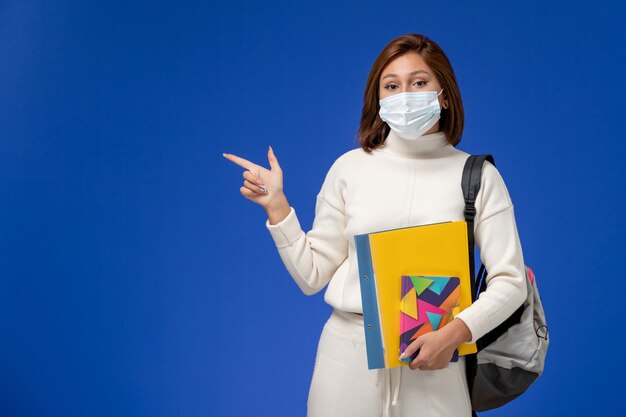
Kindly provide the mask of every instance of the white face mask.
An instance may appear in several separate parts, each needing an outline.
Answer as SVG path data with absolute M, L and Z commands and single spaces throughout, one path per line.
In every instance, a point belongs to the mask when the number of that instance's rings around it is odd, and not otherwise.
M 398 93 L 379 101 L 380 107 L 379 115 L 389 126 L 393 130 L 400 136 L 406 139 L 417 139 L 436 124 L 440 117 L 441 110 L 439 104 L 438 97 L 444 89 L 438 93 L 435 91 L 411 92 Z

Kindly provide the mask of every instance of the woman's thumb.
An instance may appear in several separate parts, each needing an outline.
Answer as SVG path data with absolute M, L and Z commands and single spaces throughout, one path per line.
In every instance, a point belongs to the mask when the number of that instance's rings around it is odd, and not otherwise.
M 270 166 L 272 170 L 280 170 L 280 166 L 271 146 L 269 146 L 268 153 L 268 158 Z

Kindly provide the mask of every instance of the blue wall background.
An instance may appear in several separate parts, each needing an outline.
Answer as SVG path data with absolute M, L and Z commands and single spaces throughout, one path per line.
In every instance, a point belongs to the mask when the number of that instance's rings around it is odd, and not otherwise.
M 393 37 L 412 32 L 430 35 L 446 51 L 457 73 L 466 109 L 467 122 L 460 150 L 493 153 L 513 199 L 526 262 L 535 270 L 549 320 L 551 342 L 545 374 L 522 398 L 488 416 L 617 415 L 623 408 L 622 314 L 625 213 L 624 173 L 624 50 L 626 7 L 618 2 L 367 2 L 73 2 L 0 1 L 0 416 L 303 416 L 318 338 L 330 310 L 320 293 L 309 298 L 300 293 L 283 266 L 266 228 L 264 211 L 239 195 L 242 170 L 221 157 L 222 152 L 235 153 L 267 166 L 266 149 L 271 143 L 285 172 L 285 190 L 306 231 L 311 227 L 316 195 L 333 160 L 355 146 L 366 75 L 377 54 Z

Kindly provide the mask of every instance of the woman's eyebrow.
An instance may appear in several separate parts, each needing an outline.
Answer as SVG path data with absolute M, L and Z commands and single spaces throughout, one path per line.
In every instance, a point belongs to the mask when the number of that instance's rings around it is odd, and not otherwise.
M 418 70 L 408 74 L 411 75 L 415 75 L 419 73 L 422 73 L 429 74 L 427 71 L 423 70 Z M 388 74 L 381 78 L 383 79 L 391 77 L 395 77 L 398 75 L 394 74 Z

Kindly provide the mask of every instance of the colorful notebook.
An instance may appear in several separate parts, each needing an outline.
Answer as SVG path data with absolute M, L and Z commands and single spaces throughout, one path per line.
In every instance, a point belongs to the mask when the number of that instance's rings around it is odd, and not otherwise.
M 459 281 L 459 297 L 457 306 L 452 308 L 451 318 L 472 304 L 467 231 L 467 224 L 464 220 L 409 227 L 356 235 L 355 240 L 358 263 L 365 330 L 368 365 L 368 369 L 390 368 L 408 364 L 399 360 L 401 335 L 401 312 L 402 276 L 456 277 Z M 458 347 L 458 354 L 463 355 L 476 352 L 476 345 L 464 343 Z M 441 314 L 440 325 L 449 321 L 451 317 Z
M 460 281 L 459 277 L 423 276 L 416 275 L 412 276 L 404 275 L 402 279 L 402 285 L 400 313 L 400 353 L 403 353 L 408 346 L 421 335 L 440 329 L 453 319 L 460 310 Z M 401 361 L 409 363 L 417 356 L 419 351 Z M 456 349 L 451 360 L 453 362 L 458 361 L 458 349 Z

